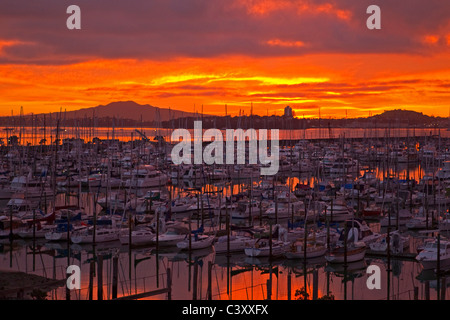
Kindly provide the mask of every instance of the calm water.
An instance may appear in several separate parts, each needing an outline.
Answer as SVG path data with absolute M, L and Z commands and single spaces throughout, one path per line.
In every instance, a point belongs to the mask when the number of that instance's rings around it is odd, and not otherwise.
M 445 129 L 427 128 L 392 128 L 388 129 L 382 128 L 332 128 L 331 131 L 327 128 L 310 128 L 308 129 L 279 130 L 279 136 L 280 140 L 319 139 L 339 138 L 343 137 L 348 138 L 382 138 L 389 137 L 393 138 L 424 137 L 432 135 L 439 135 L 443 138 L 450 138 L 450 132 Z M 141 138 L 140 134 L 133 128 L 100 128 L 82 127 L 80 128 L 70 127 L 59 129 L 59 138 L 62 139 L 75 137 L 90 141 L 95 137 L 102 139 L 117 139 L 121 141 L 127 141 Z M 0 131 L 0 138 L 6 141 L 8 137 L 15 135 L 21 139 L 21 143 L 25 144 L 29 143 L 33 145 L 39 144 L 42 139 L 46 139 L 46 144 L 49 144 L 56 139 L 56 127 L 38 128 L 24 127 L 26 128 L 14 128 L 7 130 L 3 127 Z M 162 136 L 169 141 L 173 129 L 149 128 L 136 128 L 142 133 L 150 139 L 152 139 L 156 136 Z M 192 137 L 194 131 L 190 130 Z
M 118 255 L 118 297 L 165 288 L 167 284 L 167 271 L 171 269 L 172 279 L 172 300 L 207 299 L 208 285 L 208 263 L 212 262 L 211 277 L 212 298 L 216 300 L 241 299 L 268 299 L 268 280 L 272 279 L 271 297 L 275 300 L 287 300 L 290 281 L 291 298 L 295 300 L 295 293 L 297 289 L 305 288 L 312 298 L 314 293 L 320 298 L 328 292 L 340 300 L 367 299 L 397 299 L 406 300 L 414 298 L 414 287 L 418 288 L 419 299 L 425 299 L 428 291 L 432 300 L 436 298 L 436 282 L 433 276 L 422 271 L 420 265 L 413 261 L 391 260 L 391 272 L 387 272 L 387 259 L 365 257 L 364 261 L 350 264 L 345 272 L 343 265 L 327 265 L 322 259 L 305 266 L 301 261 L 287 260 L 276 260 L 271 263 L 266 259 L 249 258 L 242 254 L 233 254 L 228 260 L 226 255 L 218 255 L 211 249 L 196 252 L 191 255 L 174 249 L 157 251 L 152 247 L 129 250 L 128 246 L 121 246 L 119 242 L 97 245 L 94 253 L 93 246 L 70 245 L 71 254 L 68 262 L 66 243 L 38 244 L 39 253 L 31 254 L 32 242 L 15 241 L 13 250 L 7 245 L 3 246 L 0 255 L 0 270 L 15 270 L 35 274 L 54 279 L 64 279 L 67 263 L 79 265 L 82 271 L 81 290 L 71 291 L 71 299 L 88 299 L 89 276 L 90 261 L 97 261 L 100 255 L 103 260 L 103 299 L 110 299 L 112 295 L 112 257 Z M 366 285 L 367 278 L 366 269 L 368 265 L 378 265 L 381 270 L 381 290 L 369 290 Z M 48 299 L 66 299 L 64 287 L 48 292 Z M 94 299 L 97 299 L 98 275 L 94 279 Z M 166 293 L 151 298 L 154 299 L 167 299 Z M 448 288 L 444 289 L 448 297 Z
M 415 287 L 419 299 L 437 299 L 437 284 L 433 273 L 423 272 L 421 266 L 412 259 L 406 260 L 391 260 L 390 269 L 386 259 L 368 256 L 361 262 L 349 264 L 348 268 L 344 269 L 343 265 L 330 265 L 323 259 L 308 261 L 306 266 L 301 261 L 281 259 L 270 261 L 266 258 L 250 258 L 243 254 L 233 254 L 228 258 L 223 254 L 216 254 L 213 249 L 194 251 L 191 255 L 176 248 L 156 250 L 154 246 L 130 249 L 127 245 L 121 245 L 119 241 L 95 245 L 70 245 L 70 256 L 67 243 L 50 243 L 43 240 L 37 241 L 34 255 L 32 240 L 14 240 L 12 250 L 9 242 L 3 242 L 0 248 L 0 270 L 12 270 L 35 274 L 53 279 L 65 279 L 67 266 L 74 264 L 81 268 L 81 289 L 71 291 L 71 299 L 87 300 L 88 296 L 90 261 L 97 261 L 101 255 L 103 262 L 102 276 L 103 299 L 110 299 L 112 295 L 113 271 L 113 257 L 118 257 L 118 297 L 161 289 L 167 287 L 167 273 L 169 269 L 172 276 L 172 299 L 176 300 L 207 299 L 210 285 L 213 300 L 258 300 L 262 299 L 285 300 L 289 297 L 289 287 L 291 299 L 295 299 L 296 290 L 305 288 L 310 296 L 322 297 L 328 293 L 339 300 L 364 300 L 393 299 L 406 300 L 414 298 Z M 366 283 L 368 276 L 365 271 L 369 265 L 378 265 L 381 270 L 381 289 L 368 290 Z M 93 194 L 83 193 L 81 200 L 82 204 L 90 214 L 99 207 L 93 205 Z M 48 299 L 66 299 L 65 286 L 48 292 Z M 410 241 L 410 252 L 415 252 L 418 245 L 422 243 L 423 237 L 417 233 L 412 233 L 415 238 Z M 77 198 L 58 195 L 58 204 L 77 204 Z M 93 284 L 94 299 L 98 299 L 98 266 L 96 263 Z M 232 189 L 236 192 L 245 185 L 237 183 L 224 189 L 229 195 Z M 380 228 L 379 223 L 374 222 L 369 225 L 375 231 L 386 231 Z M 167 294 L 163 293 L 148 299 L 167 299 Z M 192 219 L 192 229 L 198 228 L 200 220 Z M 170 190 L 175 196 L 180 190 L 174 188 Z M 280 224 L 287 226 L 287 220 L 279 220 Z M 210 262 L 212 266 L 210 276 L 207 271 Z M 442 293 L 448 296 L 446 284 Z M 303 181 L 312 181 L 310 176 Z M 254 226 L 260 224 L 256 219 Z M 222 223 L 221 230 L 226 227 Z

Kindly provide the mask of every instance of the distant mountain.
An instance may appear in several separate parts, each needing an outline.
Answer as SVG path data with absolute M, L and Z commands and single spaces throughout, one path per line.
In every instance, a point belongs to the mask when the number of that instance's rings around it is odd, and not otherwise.
M 119 101 L 106 104 L 77 110 L 37 114 L 16 115 L 12 117 L 8 116 L 0 117 L 0 126 L 55 126 L 59 118 L 60 124 L 66 126 L 93 126 L 102 127 L 121 126 L 130 127 L 142 125 L 151 126 L 157 126 L 164 122 L 180 118 L 193 118 L 202 115 L 199 114 L 166 108 L 161 108 L 149 105 L 141 105 L 133 101 Z M 209 117 L 210 115 L 203 114 L 204 117 Z
M 385 111 L 381 114 L 375 115 L 368 119 L 373 119 L 379 121 L 399 121 L 403 122 L 407 121 L 412 122 L 419 122 L 426 123 L 434 121 L 444 119 L 440 117 L 429 116 L 419 112 L 408 110 L 397 109 Z
M 67 119 L 79 119 L 96 117 L 94 118 L 108 118 L 127 119 L 137 121 L 149 122 L 166 121 L 177 118 L 194 116 L 196 114 L 193 113 L 165 108 L 161 108 L 149 105 L 150 104 L 141 105 L 133 101 L 119 101 L 103 105 L 71 111 L 67 111 L 63 116 Z

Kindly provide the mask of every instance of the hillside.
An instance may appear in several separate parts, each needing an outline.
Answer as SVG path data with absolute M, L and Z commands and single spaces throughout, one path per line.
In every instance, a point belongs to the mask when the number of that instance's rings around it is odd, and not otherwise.
M 106 105 L 99 105 L 99 106 L 72 111 L 65 112 L 64 118 L 69 119 L 79 119 L 96 117 L 97 118 L 108 118 L 127 119 L 137 121 L 151 122 L 158 121 L 165 121 L 182 117 L 194 116 L 193 113 L 177 110 L 171 110 L 167 108 L 161 108 L 149 105 L 150 104 L 141 105 L 133 101 L 119 101 L 117 102 L 113 102 Z M 159 114 L 159 120 L 158 117 L 158 112 Z
M 411 122 L 424 123 L 432 122 L 437 120 L 441 120 L 441 118 L 426 115 L 421 112 L 419 112 L 408 110 L 396 109 L 394 110 L 387 110 L 380 114 L 369 117 L 374 120 L 383 121 L 403 121 L 401 122 L 407 121 Z
M 61 124 L 68 126 L 110 126 L 134 126 L 140 123 L 145 123 L 154 126 L 166 121 L 181 118 L 198 116 L 195 113 L 178 110 L 174 110 L 166 108 L 161 108 L 149 105 L 141 105 L 133 101 L 120 101 L 116 102 L 112 102 L 106 105 L 101 105 L 77 110 L 36 114 L 32 115 L 28 114 L 20 116 L 16 115 L 13 117 L 8 116 L 0 117 L 0 126 L 33 126 L 56 125 L 56 120 L 60 119 Z

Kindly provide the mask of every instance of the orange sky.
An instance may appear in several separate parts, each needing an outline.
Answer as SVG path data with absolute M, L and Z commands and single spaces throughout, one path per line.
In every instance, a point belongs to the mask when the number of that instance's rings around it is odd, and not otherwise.
M 450 14 L 442 18 L 440 11 L 449 9 L 448 3 L 422 14 L 424 20 L 416 25 L 408 24 L 422 8 L 404 13 L 403 6 L 382 7 L 383 30 L 370 31 L 365 28 L 366 13 L 361 10 L 368 6 L 363 3 L 356 6 L 347 0 L 321 1 L 292 0 L 274 1 L 252 1 L 236 0 L 222 3 L 221 11 L 201 1 L 193 1 L 199 8 L 183 7 L 181 1 L 170 7 L 161 4 L 150 11 L 161 10 L 169 22 L 147 26 L 160 28 L 157 33 L 146 33 L 147 27 L 138 30 L 139 10 L 121 13 L 119 7 L 110 9 L 111 18 L 105 22 L 95 20 L 98 7 L 79 0 L 83 19 L 82 30 L 70 31 L 65 28 L 66 13 L 50 12 L 35 21 L 26 18 L 28 11 L 44 9 L 29 8 L 23 3 L 14 7 L 13 2 L 4 8 L 5 24 L 15 28 L 13 34 L 0 32 L 0 115 L 18 114 L 22 105 L 25 114 L 85 108 L 120 100 L 132 100 L 138 103 L 189 111 L 201 111 L 202 105 L 205 113 L 224 115 L 227 104 L 228 113 L 236 115 L 241 110 L 249 115 L 252 104 L 254 114 L 282 114 L 284 107 L 289 104 L 298 116 L 317 117 L 320 111 L 322 117 L 356 117 L 379 113 L 389 109 L 408 109 L 443 117 L 449 116 L 450 58 Z M 121 34 L 118 22 L 117 30 L 108 30 L 104 25 L 113 21 L 113 14 L 124 15 L 123 23 L 136 20 L 136 27 Z M 49 25 L 42 24 L 43 18 L 50 19 Z M 279 21 L 285 16 L 286 25 Z

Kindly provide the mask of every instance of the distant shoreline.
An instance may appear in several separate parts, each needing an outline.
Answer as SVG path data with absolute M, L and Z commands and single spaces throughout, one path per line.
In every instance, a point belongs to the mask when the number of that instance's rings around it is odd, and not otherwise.
M 260 129 L 301 130 L 317 128 L 328 129 L 346 128 L 351 129 L 395 129 L 402 128 L 421 129 L 425 128 L 434 129 L 445 129 L 450 128 L 450 118 L 429 116 L 410 110 L 391 110 L 370 117 L 350 118 L 313 118 L 295 117 L 295 115 L 270 115 L 263 116 L 250 114 L 250 115 L 231 116 L 227 115 L 219 116 L 202 114 L 178 116 L 174 113 L 165 119 L 157 114 L 142 116 L 138 121 L 135 116 L 133 120 L 129 113 L 125 113 L 120 116 L 100 115 L 95 113 L 96 108 L 92 108 L 92 116 L 78 117 L 70 116 L 63 113 L 57 113 L 33 115 L 17 115 L 0 117 L 0 127 L 13 127 L 56 128 L 58 124 L 60 128 L 87 128 L 91 127 L 100 128 L 149 128 L 172 129 L 180 128 L 193 129 L 194 121 L 201 120 L 205 129 L 213 128 L 224 129 L 249 128 Z M 102 106 L 103 111 L 109 106 Z

